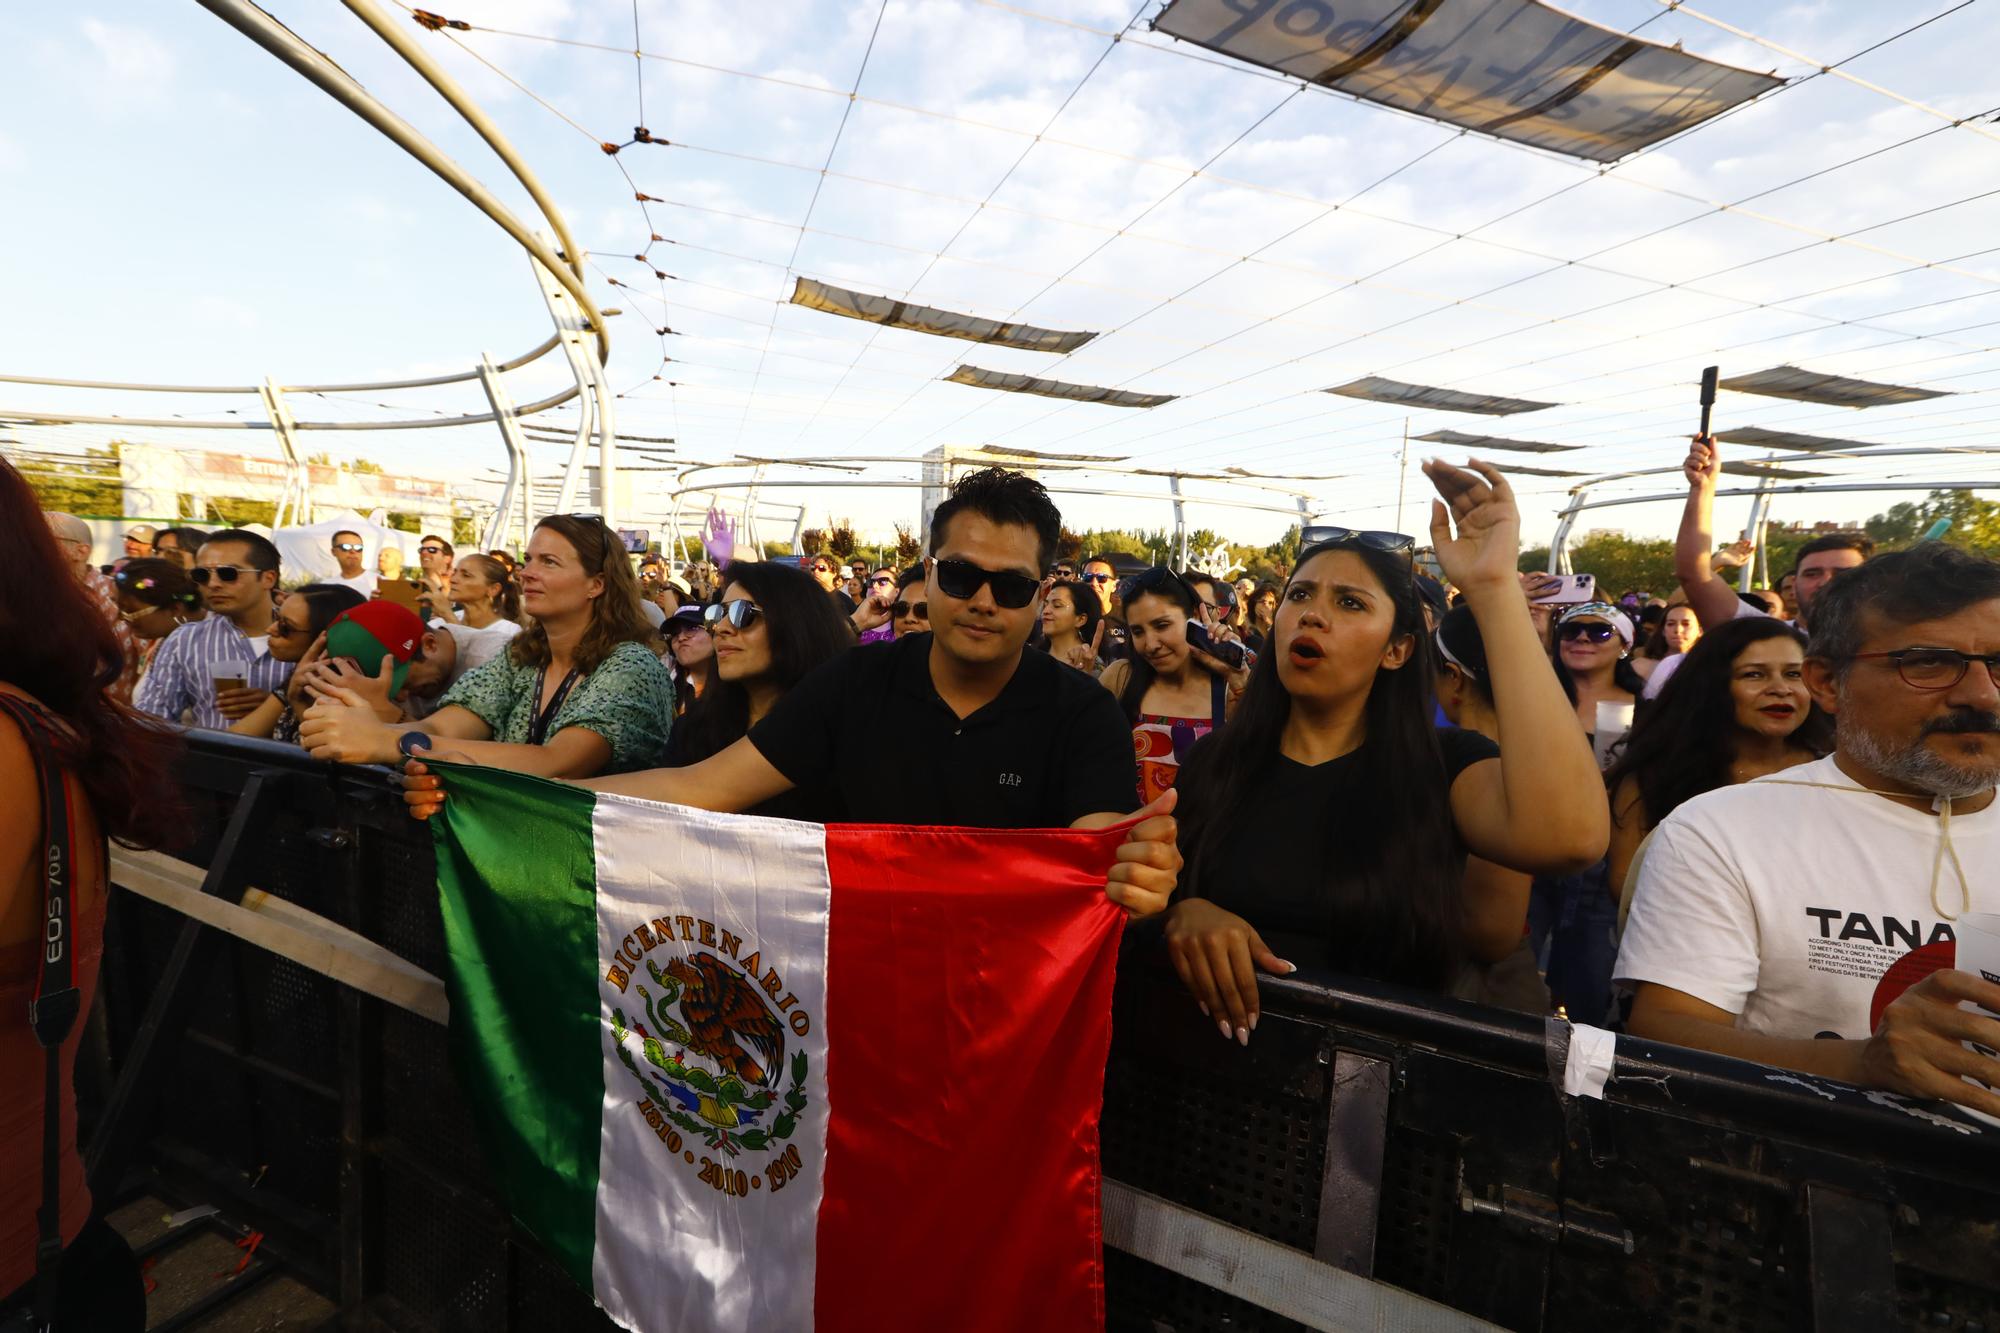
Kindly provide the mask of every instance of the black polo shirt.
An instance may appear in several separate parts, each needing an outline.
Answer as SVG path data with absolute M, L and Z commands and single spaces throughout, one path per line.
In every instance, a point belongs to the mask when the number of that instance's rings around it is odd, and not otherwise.
M 1040 652 L 1027 650 L 999 696 L 961 721 L 936 692 L 927 666 L 933 637 L 925 633 L 853 648 L 817 669 L 786 694 L 748 734 L 765 759 L 799 787 L 821 786 L 831 776 L 833 792 L 817 816 L 821 821 L 1000 828 L 1061 828 L 1090 813 L 1130 811 L 1137 782 L 1131 731 L 1113 695 L 1090 677 Z

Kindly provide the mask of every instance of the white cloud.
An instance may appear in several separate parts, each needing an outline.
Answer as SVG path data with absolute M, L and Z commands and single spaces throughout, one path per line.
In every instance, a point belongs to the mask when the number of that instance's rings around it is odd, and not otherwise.
M 109 22 L 95 17 L 83 19 L 80 27 L 91 53 L 91 64 L 79 74 L 108 101 L 145 101 L 163 94 L 175 78 L 176 60 L 169 48 L 148 31 L 135 25 Z

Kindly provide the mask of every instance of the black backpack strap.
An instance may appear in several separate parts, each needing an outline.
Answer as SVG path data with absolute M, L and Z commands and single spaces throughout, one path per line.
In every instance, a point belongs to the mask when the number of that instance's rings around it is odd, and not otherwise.
M 34 758 L 41 790 L 43 825 L 44 909 L 39 974 L 29 1013 L 31 1029 L 46 1054 L 43 1117 L 43 1191 L 36 1259 L 35 1316 L 40 1329 L 53 1329 L 63 1244 L 60 1217 L 61 1047 L 78 1015 L 81 1001 L 74 974 L 74 856 L 73 815 L 66 786 L 49 740 L 54 729 L 39 710 L 17 698 L 0 691 L 0 710 L 11 716 L 22 731 Z

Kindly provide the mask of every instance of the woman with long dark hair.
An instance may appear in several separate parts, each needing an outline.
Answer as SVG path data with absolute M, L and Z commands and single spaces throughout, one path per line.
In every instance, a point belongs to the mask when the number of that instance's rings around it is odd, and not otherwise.
M 1040 616 L 1041 646 L 1055 658 L 1083 671 L 1094 673 L 1098 670 L 1097 652 L 1098 628 L 1103 619 L 1102 603 L 1090 586 L 1077 580 L 1057 580 L 1050 583 L 1044 593 Z
M 649 646 L 655 633 L 641 611 L 636 581 L 622 543 L 597 517 L 549 515 L 536 524 L 518 578 L 531 623 L 511 640 L 505 652 L 451 684 L 434 712 L 418 722 L 383 723 L 360 694 L 340 686 L 318 686 L 321 696 L 301 724 L 300 741 L 319 758 L 344 763 L 398 763 L 420 753 L 552 777 L 582 777 L 654 767 L 663 755 L 674 709 L 672 678 Z
M 1254 651 L 1262 652 L 1267 644 L 1279 602 L 1280 590 L 1275 582 L 1265 580 L 1257 584 L 1246 604 L 1246 629 L 1243 635 L 1244 642 Z
M 1126 612 L 1131 654 L 1106 666 L 1098 680 L 1118 698 L 1133 733 L 1138 770 L 1138 803 L 1143 806 L 1174 785 L 1182 758 L 1193 744 L 1222 723 L 1249 681 L 1248 661 L 1235 670 L 1189 641 L 1189 624 L 1199 622 L 1201 602 L 1194 588 L 1164 565 L 1125 579 L 1119 595 Z
M 1611 796 L 1612 828 L 1608 885 L 1620 898 L 1638 849 L 1653 828 L 1684 801 L 1708 791 L 1760 777 L 1821 758 L 1832 751 L 1833 723 L 1813 702 L 1803 679 L 1806 636 L 1785 622 L 1769 617 L 1747 617 L 1725 622 L 1701 636 L 1657 698 L 1635 724 L 1605 780 Z
M 1466 853 L 1521 871 L 1577 869 L 1601 857 L 1609 832 L 1595 764 L 1538 644 L 1516 571 L 1519 519 L 1511 489 L 1500 472 L 1475 461 L 1468 471 L 1431 461 L 1424 469 L 1446 503 L 1434 503 L 1431 530 L 1436 558 L 1479 622 L 1492 672 L 1495 713 L 1508 741 L 1505 753 L 1481 736 L 1434 727 L 1429 641 L 1412 571 L 1413 540 L 1397 533 L 1349 532 L 1301 552 L 1235 717 L 1192 751 L 1178 783 L 1183 896 L 1167 912 L 1166 935 L 1175 970 L 1225 1034 L 1245 1043 L 1258 1014 L 1257 969 L 1282 974 L 1293 969 L 1265 940 L 1266 931 L 1294 952 L 1340 970 L 1442 990 L 1453 982 L 1464 948 L 1460 878 Z
M 1693 608 L 1684 603 L 1665 608 L 1655 628 L 1646 636 L 1643 647 L 1631 660 L 1635 672 L 1644 680 L 1650 680 L 1662 659 L 1687 653 L 1701 636 L 1701 627 Z
M 322 635 L 337 616 L 367 601 L 359 592 L 342 584 L 318 583 L 301 587 L 283 597 L 269 627 L 268 651 L 275 660 L 309 666 Z M 282 693 L 273 693 L 248 714 L 232 723 L 228 729 L 234 733 L 294 742 L 298 739 L 298 718 L 314 701 L 306 686 L 311 674 L 295 670 Z
M 722 602 L 705 609 L 705 620 L 714 644 L 713 681 L 676 727 L 668 747 L 666 767 L 681 767 L 705 760 L 742 738 L 792 686 L 809 672 L 854 646 L 853 632 L 815 579 L 793 565 L 774 562 L 737 562 L 727 566 Z M 794 788 L 747 812 L 802 820 L 825 816 L 829 788 Z
M 103 613 L 71 574 L 27 484 L 10 464 L 0 458 L 0 692 L 9 704 L 0 713 L 0 847 L 0 1323 L 32 1302 L 44 1176 L 45 1054 L 27 1022 L 42 959 L 46 885 L 42 790 L 28 734 L 12 709 L 27 709 L 60 774 L 72 827 L 70 956 L 80 1005 L 60 1050 L 58 1175 L 60 1239 L 64 1242 L 56 1320 L 61 1328 L 120 1333 L 145 1327 L 145 1298 L 137 1266 L 125 1244 L 94 1211 L 77 1147 L 72 1072 L 101 957 L 108 887 L 107 838 L 132 847 L 168 846 L 186 826 L 171 768 L 178 741 L 171 733 L 107 695 L 127 663 Z

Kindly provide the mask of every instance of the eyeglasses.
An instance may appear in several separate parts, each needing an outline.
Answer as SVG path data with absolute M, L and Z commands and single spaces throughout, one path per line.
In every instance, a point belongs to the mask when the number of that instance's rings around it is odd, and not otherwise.
M 445 548 L 435 545 L 423 545 L 418 548 L 420 554 L 427 555 L 432 555 L 443 554 Z
M 1073 568 L 1066 565 L 1058 565 L 1051 568 L 1049 572 L 1051 576 L 1057 579 L 1067 581 L 1074 580 L 1076 576 Z
M 307 628 L 290 626 L 280 618 L 273 618 L 267 633 L 270 638 L 279 639 L 286 639 L 296 636 L 302 636 L 308 633 Z
M 879 585 L 894 585 L 896 581 L 895 576 L 886 573 L 873 576 L 867 580 L 867 585 L 871 587 Z
M 703 610 L 703 623 L 712 630 L 726 620 L 733 629 L 739 631 L 756 622 L 762 613 L 758 607 L 746 599 L 738 599 L 709 606 Z
M 241 575 L 248 574 L 254 576 L 261 572 L 253 567 L 229 565 L 197 566 L 189 572 L 189 576 L 194 583 L 200 586 L 208 586 L 212 576 L 218 582 L 227 584 L 236 582 Z
M 1115 574 L 1086 573 L 1081 576 L 1082 581 L 1096 585 L 1108 584 L 1115 580 Z
M 1376 530 L 1354 530 L 1343 527 L 1314 525 L 1303 528 L 1300 537 L 1302 549 L 1322 545 L 1336 545 L 1357 546 L 1385 553 L 1408 552 L 1414 553 L 1415 539 L 1407 534 Z
M 2000 654 L 1973 655 L 1950 649 L 1918 647 L 1891 651 L 1855 654 L 1848 660 L 1886 659 L 1894 663 L 1903 682 L 1915 689 L 1931 691 L 1945 690 L 1957 686 L 1965 677 L 1972 662 L 1983 664 L 1994 682 L 2000 685 Z
M 361 552 L 365 549 L 362 543 L 334 543 L 332 549 L 336 551 L 355 553 Z
M 908 618 L 913 615 L 917 618 L 928 620 L 928 613 L 927 602 L 910 603 L 905 601 L 897 601 L 891 608 L 892 616 L 896 619 Z
M 1617 631 L 1612 625 L 1599 623 L 1572 622 L 1559 627 L 1557 635 L 1560 640 L 1571 641 L 1587 638 L 1592 643 L 1601 644 L 1609 641 Z
M 1032 577 L 1009 571 L 990 571 L 963 560 L 934 558 L 932 562 L 941 592 L 955 600 L 971 600 L 983 586 L 990 586 L 995 603 L 1006 609 L 1019 609 L 1028 605 L 1040 590 L 1040 581 Z

